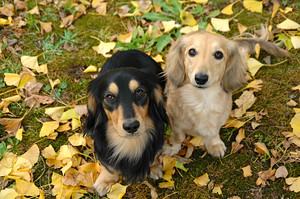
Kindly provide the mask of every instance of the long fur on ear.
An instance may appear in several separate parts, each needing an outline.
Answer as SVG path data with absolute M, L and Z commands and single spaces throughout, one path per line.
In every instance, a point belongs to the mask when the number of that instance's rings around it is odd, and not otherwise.
M 167 128 L 169 124 L 169 120 L 164 107 L 164 102 L 165 98 L 163 93 L 163 89 L 159 86 L 159 88 L 154 90 L 153 94 L 150 95 L 149 108 L 149 114 L 151 118 L 154 122 L 156 125 L 158 122 L 163 123 L 160 121 L 163 121 L 165 127 Z M 162 132 L 166 132 L 163 130 L 162 128 Z
M 229 49 L 229 56 L 226 65 L 225 73 L 222 80 L 222 85 L 223 89 L 227 92 L 231 92 L 239 88 L 244 81 L 245 81 L 245 77 L 247 72 L 247 68 L 246 55 L 244 55 L 241 51 L 241 50 L 237 44 L 231 41 L 228 43 Z
M 182 38 L 184 37 L 184 36 L 180 38 L 171 46 L 171 47 L 168 54 L 166 62 L 165 73 L 165 74 L 167 77 L 174 85 L 179 86 L 183 83 L 185 76 L 184 77 L 185 72 L 184 67 L 184 57 L 183 53 L 185 45 Z

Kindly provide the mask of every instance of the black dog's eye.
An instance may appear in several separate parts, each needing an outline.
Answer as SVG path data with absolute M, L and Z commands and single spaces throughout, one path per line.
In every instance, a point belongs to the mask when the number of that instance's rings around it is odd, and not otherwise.
M 216 53 L 215 51 L 214 57 L 217 59 L 222 59 L 223 57 L 223 53 L 219 51 L 217 51 Z
M 141 89 L 137 89 L 135 92 L 135 95 L 138 97 L 142 97 L 143 96 L 145 92 Z
M 188 54 L 192 57 L 194 57 L 197 53 L 195 49 L 193 48 L 191 48 L 188 52 Z
M 105 95 L 107 96 L 105 97 L 108 102 L 113 102 L 115 100 L 115 96 L 111 94 L 107 94 L 109 95 Z

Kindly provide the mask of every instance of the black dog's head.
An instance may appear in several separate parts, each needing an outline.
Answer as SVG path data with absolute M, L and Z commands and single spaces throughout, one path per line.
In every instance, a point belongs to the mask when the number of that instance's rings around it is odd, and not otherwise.
M 160 80 L 154 75 L 150 73 L 146 73 L 134 68 L 121 68 L 112 70 L 98 77 L 90 83 L 88 102 L 88 109 L 89 113 L 86 123 L 86 130 L 91 133 L 95 143 L 95 150 L 100 161 L 105 165 L 116 170 L 120 170 L 122 175 L 131 181 L 143 178 L 149 173 L 149 164 L 153 161 L 157 151 L 161 149 L 165 130 L 168 123 L 168 119 L 163 105 L 164 101 L 163 90 Z

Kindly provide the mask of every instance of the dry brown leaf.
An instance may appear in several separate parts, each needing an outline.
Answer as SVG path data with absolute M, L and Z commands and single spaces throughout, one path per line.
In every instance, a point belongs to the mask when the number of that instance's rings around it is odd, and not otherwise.
M 286 178 L 288 176 L 288 172 L 285 166 L 281 166 L 276 170 L 275 175 L 275 177 L 278 178 L 283 177 L 281 178 Z
M 251 122 L 251 125 L 252 129 L 256 129 L 257 127 L 261 125 L 262 124 L 260 124 L 256 122 Z
M 72 14 L 68 16 L 63 18 L 61 23 L 60 26 L 61 28 L 66 27 L 67 27 L 71 26 L 74 20 L 74 15 Z
M 13 3 L 15 3 L 16 9 L 17 10 L 23 10 L 23 9 L 27 10 L 28 8 L 27 3 L 23 1 L 17 0 Z
M 246 122 L 238 120 L 238 119 L 229 118 L 226 123 L 225 126 L 225 128 L 233 127 L 238 129 L 242 127 Z
M 40 16 L 40 14 L 38 6 L 35 6 L 35 7 L 28 11 L 28 13 L 32 14 L 32 15 L 36 14 L 36 15 Z
M 157 191 L 156 191 L 155 187 L 152 186 L 148 181 L 144 181 L 143 184 L 144 184 L 150 188 L 151 192 L 150 191 L 151 197 L 151 199 L 157 199 L 158 197 Z
M 271 168 L 265 171 L 262 171 L 258 173 L 259 178 L 257 180 L 256 184 L 258 185 L 262 185 L 264 188 L 264 186 L 270 184 L 266 181 L 269 180 L 275 181 L 273 180 L 275 180 L 275 176 L 274 175 L 276 170 L 275 169 L 271 169 Z
M 29 97 L 25 99 L 26 104 L 30 107 L 39 108 L 40 106 L 40 104 L 52 104 L 54 101 L 54 99 L 50 97 L 46 96 L 43 96 L 34 94 Z
M 96 8 L 96 12 L 98 12 L 98 14 L 102 15 L 106 15 L 107 9 L 106 10 L 107 6 L 107 2 L 102 2 L 104 3 L 100 3 L 100 5 Z
M 252 173 L 251 166 L 249 165 L 247 166 L 242 168 L 243 172 L 243 176 L 246 178 L 247 177 L 249 177 L 253 175 Z
M 0 124 L 4 127 L 5 131 L 11 134 L 15 135 L 18 130 L 19 128 L 20 130 L 21 124 L 21 123 L 24 118 L 1 118 L 0 120 Z
M 236 142 L 232 142 L 232 146 L 230 154 L 231 152 L 231 154 L 235 153 L 241 149 L 244 145 L 242 144 L 240 144 Z
M 43 85 L 42 83 L 34 81 L 29 81 L 31 82 L 27 82 L 24 87 L 25 91 L 25 96 L 28 97 L 35 94 L 38 94 Z
M 44 30 L 47 34 L 48 33 L 52 31 L 52 22 L 45 22 L 39 21 L 41 28 L 41 34 L 43 34 Z
M 8 17 L 12 17 L 14 14 L 14 8 L 13 4 L 7 3 L 9 4 L 6 4 L 2 7 L 0 7 L 0 15 L 4 15 Z
M 265 144 L 266 143 L 258 142 L 257 142 L 253 145 L 255 145 L 255 150 L 254 151 L 261 154 L 265 154 L 270 155 L 270 154 Z
M 292 107 L 297 106 L 298 103 L 291 99 L 290 100 L 290 101 L 286 103 L 287 105 Z
M 236 137 L 236 141 L 237 143 L 241 143 L 241 142 L 245 137 L 245 130 L 246 129 L 242 128 L 240 129 L 239 130 L 238 135 Z

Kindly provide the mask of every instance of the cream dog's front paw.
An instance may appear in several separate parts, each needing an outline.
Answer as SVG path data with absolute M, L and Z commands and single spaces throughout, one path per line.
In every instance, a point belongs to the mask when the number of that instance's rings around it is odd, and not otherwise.
M 168 145 L 169 144 L 164 144 L 162 151 L 162 154 L 166 154 L 165 155 L 170 157 L 177 154 L 180 150 L 181 148 L 181 144 L 179 144 L 175 143 L 177 144 L 172 144 L 172 146 Z
M 223 157 L 225 155 L 226 147 L 223 141 L 219 139 L 217 140 L 215 140 L 205 144 L 207 150 L 209 154 L 210 154 L 216 157 Z

